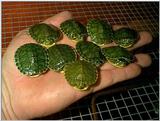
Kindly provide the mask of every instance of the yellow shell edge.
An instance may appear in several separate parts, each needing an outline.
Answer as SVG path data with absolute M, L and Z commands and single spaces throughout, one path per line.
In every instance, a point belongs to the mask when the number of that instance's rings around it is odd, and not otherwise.
M 109 60 L 107 61 L 112 65 L 116 67 L 121 68 L 125 67 L 125 65 L 120 65 L 120 66 L 113 63 Z

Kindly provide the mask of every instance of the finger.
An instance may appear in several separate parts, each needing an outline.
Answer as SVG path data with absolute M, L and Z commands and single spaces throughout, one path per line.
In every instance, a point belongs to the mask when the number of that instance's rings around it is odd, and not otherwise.
M 113 66 L 112 66 L 108 63 L 106 63 L 102 69 L 103 69 L 100 74 L 100 82 L 97 87 L 97 84 L 95 88 L 94 87 L 94 92 L 107 87 L 119 82 L 127 80 L 135 77 L 139 75 L 141 71 L 140 65 L 142 67 L 146 67 L 150 65 L 151 63 L 151 59 L 149 55 L 145 54 L 136 54 L 137 62 L 135 63 L 133 63 L 123 68 L 116 68 Z
M 65 12 L 62 12 L 51 17 L 45 20 L 43 23 L 55 25 L 55 26 L 59 27 L 61 23 L 67 20 L 72 18 L 72 14 L 68 11 L 63 11 Z
M 115 31 L 121 28 L 128 27 L 127 25 L 112 25 L 112 29 Z
M 113 84 L 116 83 L 121 82 L 121 81 L 130 79 L 135 77 L 139 75 L 141 71 L 141 69 L 139 65 L 134 63 L 131 64 L 123 68 L 120 68 L 112 70 L 112 74 Z
M 127 66 L 123 68 L 119 68 L 111 70 L 102 70 L 100 73 L 100 79 L 98 84 L 96 85 L 95 86 L 93 90 L 93 92 L 103 89 L 119 82 L 127 80 L 135 77 L 139 75 L 141 71 L 141 69 L 139 65 L 134 63 L 133 63 L 131 64 L 130 64 Z
M 151 61 L 152 63 L 151 58 L 149 55 L 145 54 L 136 54 L 135 57 L 136 55 L 137 62 L 136 63 L 142 67 L 149 67 L 147 66 L 151 65 Z

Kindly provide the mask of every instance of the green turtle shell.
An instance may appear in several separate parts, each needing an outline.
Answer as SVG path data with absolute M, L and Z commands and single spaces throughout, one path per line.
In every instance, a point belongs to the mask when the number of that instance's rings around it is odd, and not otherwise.
M 108 24 L 104 21 L 96 19 L 90 19 L 87 24 L 87 30 L 88 34 L 91 38 L 91 41 L 98 45 L 104 45 L 112 42 L 112 39 L 113 33 L 111 25 Z
M 76 53 L 75 51 L 71 46 L 64 44 L 56 44 L 54 45 L 49 48 L 48 48 L 49 64 L 49 68 L 55 71 L 62 71 L 64 66 L 68 63 L 75 61 L 77 56 L 76 57 Z
M 86 90 L 92 85 L 96 83 L 97 79 L 97 74 L 98 76 L 96 66 L 92 65 L 92 64 L 87 62 L 83 60 L 79 60 L 74 62 L 73 62 L 66 65 L 64 69 L 65 73 L 65 77 L 69 84 L 75 88 L 81 90 Z
M 95 44 L 91 42 L 87 41 L 81 41 L 76 44 L 76 49 L 79 54 L 82 60 L 83 59 L 89 62 L 90 62 L 95 65 L 98 66 L 104 63 L 106 60 L 102 53 L 101 52 L 101 48 Z
M 77 42 L 78 41 L 83 41 L 85 38 L 87 34 L 87 31 L 84 25 L 83 25 L 79 22 L 75 20 L 71 19 L 70 19 L 68 20 L 67 20 L 62 23 L 61 23 L 60 27 L 62 31 L 69 39 L 74 40 Z
M 138 36 L 139 38 L 138 32 L 132 29 L 128 28 L 121 28 L 117 30 L 114 32 L 114 40 L 113 41 L 120 46 L 124 48 L 126 48 L 130 47 L 137 42 Z
M 126 66 L 131 63 L 133 62 L 134 58 L 132 54 L 127 50 L 124 48 L 117 46 L 113 46 L 115 47 L 110 47 L 102 48 L 102 52 L 108 61 L 110 63 L 114 66 L 118 67 L 122 67 Z
M 38 43 L 46 47 L 49 47 L 53 45 L 54 43 L 55 45 L 55 42 L 59 40 L 62 34 L 61 33 L 59 29 L 53 25 L 49 25 L 44 23 L 39 23 L 41 24 L 36 24 L 30 27 L 29 32 L 29 33 L 34 40 Z
M 48 69 L 48 57 L 47 50 L 43 47 L 40 45 L 32 43 L 28 43 L 30 44 L 25 44 L 20 47 L 17 49 L 14 57 L 15 61 L 15 63 L 17 67 L 20 71 L 22 73 L 29 76 L 37 76 L 47 71 Z

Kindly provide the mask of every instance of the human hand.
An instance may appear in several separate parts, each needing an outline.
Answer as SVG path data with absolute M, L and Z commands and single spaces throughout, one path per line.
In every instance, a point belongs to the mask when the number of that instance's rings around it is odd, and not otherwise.
M 20 73 L 16 66 L 14 62 L 14 55 L 17 48 L 24 44 L 29 43 L 37 43 L 27 34 L 26 30 L 22 30 L 16 35 L 7 49 L 3 57 L 2 64 L 2 104 L 3 114 L 4 118 L 9 119 L 29 119 L 37 117 L 45 116 L 62 110 L 71 104 L 83 97 L 89 94 L 105 88 L 117 83 L 123 81 L 133 78 L 139 75 L 141 71 L 141 67 L 146 67 L 151 64 L 151 60 L 149 56 L 145 54 L 139 54 L 135 55 L 137 59 L 137 61 L 123 68 L 116 68 L 108 63 L 106 63 L 101 67 L 100 72 L 100 77 L 97 84 L 93 85 L 90 89 L 86 91 L 82 91 L 76 90 L 68 84 L 63 74 L 56 72 L 51 70 L 46 73 L 35 78 L 26 76 Z M 58 14 L 44 21 L 44 22 L 48 24 L 52 24 L 58 27 L 64 21 L 72 18 L 72 15 L 67 11 Z M 138 42 L 129 50 L 135 49 L 151 42 L 152 36 L 147 32 L 140 32 L 140 38 Z M 67 44 L 75 47 L 75 43 L 69 39 L 64 35 L 62 40 L 57 43 L 62 44 Z M 114 31 L 115 30 L 121 27 L 116 25 L 117 26 L 113 26 Z

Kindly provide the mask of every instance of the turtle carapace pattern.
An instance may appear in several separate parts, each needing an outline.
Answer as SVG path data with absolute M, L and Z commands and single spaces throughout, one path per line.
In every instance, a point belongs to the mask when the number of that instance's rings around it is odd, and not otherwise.
M 114 30 L 114 35 L 113 39 L 114 37 L 113 41 L 118 45 L 124 48 L 128 48 L 134 45 L 137 41 L 139 37 L 139 36 L 138 32 L 132 29 L 128 28 L 121 28 L 115 31 Z
M 29 33 L 32 38 L 38 43 L 48 48 L 49 47 L 53 45 L 59 40 L 61 39 L 62 34 L 60 30 L 60 28 L 59 30 L 56 26 L 52 25 L 50 25 L 43 23 L 39 23 L 41 24 L 36 24 L 30 27 L 29 29 Z
M 104 21 L 97 19 L 90 19 L 87 24 L 87 30 L 89 37 L 90 35 L 91 41 L 100 46 L 103 45 L 108 44 L 112 42 L 112 39 L 113 33 L 111 25 L 110 25 Z
M 126 66 L 134 61 L 134 57 L 133 57 L 132 53 L 130 53 L 127 49 L 117 46 L 112 46 L 114 47 L 110 47 L 102 48 L 102 52 L 110 64 L 111 63 L 113 66 L 120 67 L 120 68 Z
M 89 87 L 97 82 L 97 79 L 98 75 L 96 66 L 95 66 L 90 63 L 83 60 L 80 60 L 73 62 L 66 65 L 64 69 L 65 73 L 65 77 L 69 84 L 75 88 L 79 90 L 87 90 Z
M 76 52 L 71 46 L 64 44 L 56 44 L 52 46 L 53 47 L 48 48 L 49 64 L 49 68 L 55 71 L 63 71 L 63 66 L 64 68 L 65 64 L 75 61 L 77 57 Z
M 91 42 L 87 41 L 81 41 L 76 44 L 76 49 L 81 58 L 82 59 L 83 59 L 97 66 L 97 67 L 103 64 L 103 62 L 104 64 L 106 60 L 105 58 L 101 52 L 101 48 L 95 44 Z
M 28 43 L 30 44 L 25 44 L 18 48 L 15 53 L 14 60 L 15 58 L 15 63 L 17 67 L 20 71 L 22 73 L 29 76 L 37 76 L 47 71 L 48 69 L 48 54 L 46 48 L 45 48 L 40 45 L 32 43 Z
M 85 40 L 87 36 L 87 31 L 85 26 L 79 22 L 73 19 L 68 19 L 70 20 L 67 20 L 62 23 L 61 22 L 60 28 L 63 33 L 70 39 L 75 41 L 76 42 Z

